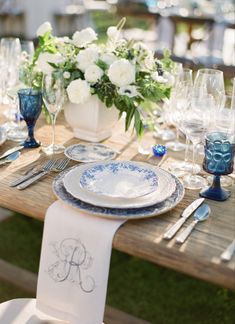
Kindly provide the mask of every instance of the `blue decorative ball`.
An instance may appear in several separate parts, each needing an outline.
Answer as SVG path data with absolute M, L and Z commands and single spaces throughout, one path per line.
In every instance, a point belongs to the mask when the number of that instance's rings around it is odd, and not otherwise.
M 159 157 L 160 157 L 164 156 L 167 152 L 167 150 L 165 146 L 163 145 L 157 144 L 152 147 L 152 148 L 154 156 Z

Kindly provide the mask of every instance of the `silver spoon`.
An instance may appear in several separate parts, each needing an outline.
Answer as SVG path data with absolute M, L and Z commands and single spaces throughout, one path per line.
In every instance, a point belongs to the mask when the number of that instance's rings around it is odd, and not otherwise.
M 194 214 L 194 221 L 181 233 L 176 237 L 176 242 L 181 244 L 185 242 L 185 241 L 188 237 L 198 222 L 205 221 L 209 216 L 211 211 L 209 205 L 205 204 L 203 204 L 198 208 Z
M 13 162 L 14 161 L 19 157 L 21 153 L 19 151 L 15 151 L 17 152 L 12 153 L 5 158 L 4 160 L 0 161 L 0 165 L 4 165 L 4 164 Z

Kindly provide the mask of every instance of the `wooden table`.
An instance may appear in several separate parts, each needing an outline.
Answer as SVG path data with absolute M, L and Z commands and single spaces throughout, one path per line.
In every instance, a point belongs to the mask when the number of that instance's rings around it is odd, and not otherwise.
M 180 216 L 185 207 L 198 197 L 198 191 L 186 191 L 185 196 L 181 203 L 171 211 L 161 216 L 144 220 L 128 221 L 117 232 L 113 241 L 113 248 L 131 255 L 142 258 L 157 264 L 215 284 L 235 291 L 235 256 L 230 262 L 225 263 L 220 260 L 220 255 L 233 239 L 235 234 L 234 187 L 233 185 L 231 198 L 225 202 L 207 201 L 212 210 L 211 217 L 206 222 L 199 224 L 185 244 L 181 245 L 176 244 L 175 239 L 168 241 L 163 240 L 163 234 Z M 0 206 L 16 211 L 33 218 L 43 220 L 47 209 L 55 199 L 51 186 L 54 175 L 50 175 L 42 181 L 22 191 L 9 187 L 10 182 L 22 176 L 27 169 L 45 158 L 38 148 L 33 150 L 23 150 L 20 158 L 10 165 L 0 168 Z M 106 144 L 122 152 L 118 159 L 128 160 L 132 159 L 146 161 L 147 157 L 137 154 L 137 143 L 130 133 L 123 133 L 123 126 L 122 121 L 117 124 L 112 137 L 104 142 Z M 74 138 L 70 129 L 65 123 L 61 114 L 56 127 L 56 140 L 66 146 L 80 142 Z M 51 127 L 42 119 L 38 122 L 36 136 L 46 145 L 50 143 L 51 133 Z M 16 144 L 8 141 L 0 149 L 0 154 Z M 152 157 L 147 161 L 155 165 L 159 162 L 157 158 Z M 169 153 L 169 155 L 177 158 L 182 157 L 182 154 Z M 150 141 L 152 136 L 148 134 Z

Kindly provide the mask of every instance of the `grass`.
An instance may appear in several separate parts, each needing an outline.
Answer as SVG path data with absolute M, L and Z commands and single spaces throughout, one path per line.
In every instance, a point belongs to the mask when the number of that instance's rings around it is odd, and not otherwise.
M 107 298 L 107 304 L 144 319 L 154 324 L 189 324 L 235 324 L 235 293 L 198 280 L 191 278 L 181 274 L 152 264 L 113 250 L 111 262 Z M 15 214 L 12 218 L 0 223 L 0 257 L 18 266 L 34 272 L 38 271 L 39 258 L 42 235 L 43 223 L 21 215 Z M 21 290 L 4 282 L 0 282 L 0 302 L 13 298 L 20 297 L 34 297 Z

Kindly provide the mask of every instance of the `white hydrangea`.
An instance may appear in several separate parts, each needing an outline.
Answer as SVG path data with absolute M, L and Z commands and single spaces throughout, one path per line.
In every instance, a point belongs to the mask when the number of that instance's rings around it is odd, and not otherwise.
M 86 81 L 90 82 L 91 83 L 96 83 L 102 76 L 104 72 L 103 71 L 103 70 L 96 65 L 94 64 L 90 65 L 85 71 L 85 77 Z
M 151 76 L 154 81 L 164 84 L 169 84 L 167 85 L 172 86 L 174 83 L 174 76 L 172 75 L 168 72 L 164 72 L 164 74 L 162 76 L 158 74 L 157 70 L 156 72 L 152 73 Z
M 100 58 L 103 62 L 104 62 L 109 66 L 118 59 L 113 53 L 105 53 L 101 55 Z
M 63 58 L 59 53 L 55 54 L 50 54 L 52 53 L 44 52 L 46 53 L 41 53 L 38 58 L 37 65 L 39 70 L 45 74 L 51 74 L 54 69 L 53 68 L 49 63 L 52 63 L 57 64 L 63 62 Z
M 93 29 L 89 27 L 88 28 L 81 30 L 83 31 L 78 31 L 74 33 L 72 37 L 74 45 L 78 47 L 85 47 L 89 44 L 96 40 L 97 40 L 97 35 Z
M 51 22 L 44 22 L 42 25 L 41 24 L 37 30 L 36 34 L 39 38 L 39 36 L 45 36 L 43 35 L 49 31 L 52 31 L 52 27 L 50 23 Z
M 135 68 L 128 60 L 124 59 L 120 59 L 111 64 L 108 71 L 108 76 L 111 82 L 116 85 L 120 87 L 126 86 L 134 82 L 135 82 Z
M 77 65 L 80 70 L 84 72 L 89 66 L 97 61 L 99 57 L 98 51 L 96 49 L 92 48 L 88 48 L 84 50 L 81 50 L 77 56 Z
M 86 80 L 77 79 L 72 81 L 67 88 L 67 91 L 68 97 L 71 103 L 79 104 L 83 103 L 87 101 L 91 95 L 90 91 L 90 87 Z

